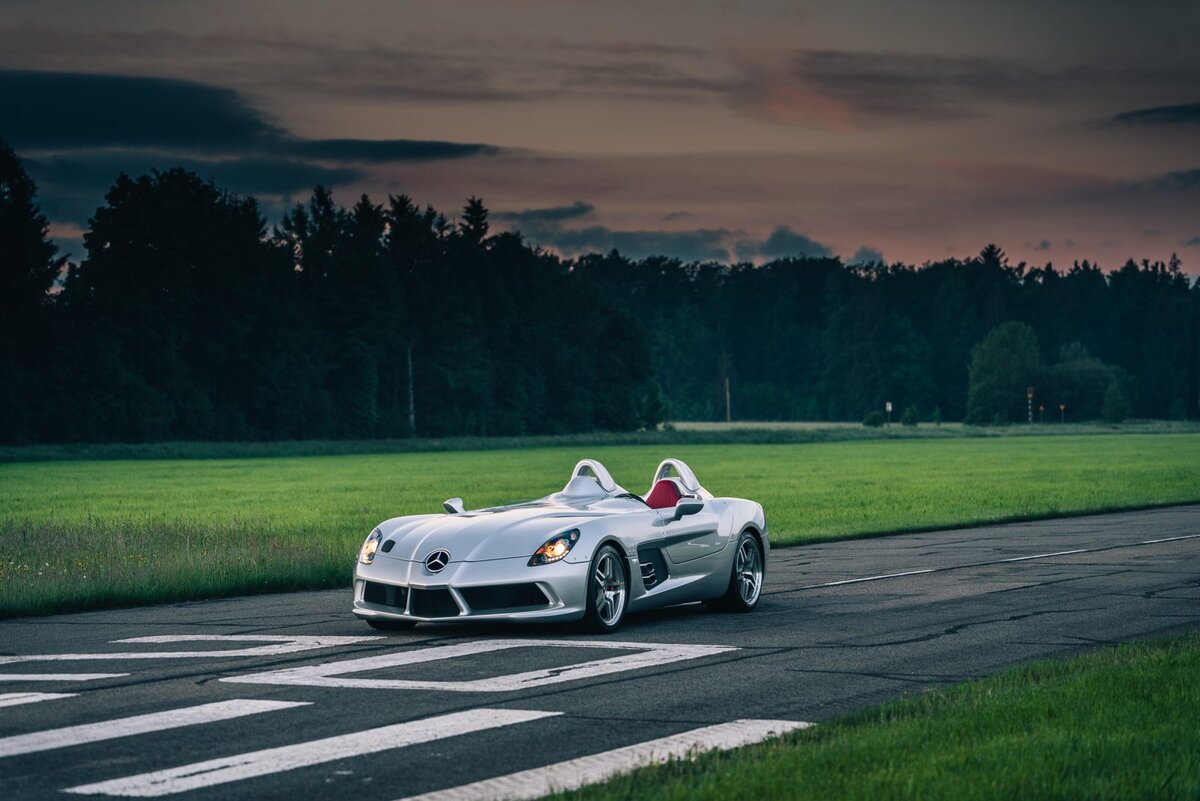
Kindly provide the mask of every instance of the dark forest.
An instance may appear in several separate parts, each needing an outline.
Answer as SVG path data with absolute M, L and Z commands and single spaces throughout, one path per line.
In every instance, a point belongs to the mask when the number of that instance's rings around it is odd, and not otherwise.
M 915 419 L 993 424 L 1024 420 L 1028 385 L 1048 420 L 1196 417 L 1200 370 L 1200 285 L 1182 272 L 1180 262 L 1129 261 L 1109 271 L 1084 260 L 1066 269 L 1012 263 L 992 244 L 973 258 L 911 265 L 848 265 L 835 258 L 780 259 L 762 265 L 691 263 L 665 258 L 629 259 L 616 252 L 567 260 L 536 248 L 515 232 L 492 232 L 484 202 L 472 197 L 454 221 L 402 195 L 341 208 L 323 187 L 271 225 L 253 198 L 232 194 L 180 168 L 117 179 L 85 231 L 83 258 L 71 265 L 56 254 L 31 181 L 14 152 L 0 142 L 0 442 L 286 439 L 535 434 L 649 428 L 668 420 L 862 420 L 889 402 Z

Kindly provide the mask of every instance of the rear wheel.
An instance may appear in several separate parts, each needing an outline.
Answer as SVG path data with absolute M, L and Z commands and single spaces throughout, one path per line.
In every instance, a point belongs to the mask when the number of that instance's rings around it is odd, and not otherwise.
M 415 621 L 410 621 L 381 618 L 366 619 L 367 624 L 374 629 L 388 631 L 399 631 L 410 630 L 416 625 Z
M 585 630 L 597 633 L 607 633 L 616 629 L 623 619 L 628 602 L 628 579 L 625 567 L 625 561 L 617 549 L 610 545 L 604 545 L 598 550 L 591 563 L 588 576 L 587 605 L 582 625 Z
M 757 538 L 747 530 L 739 538 L 732 568 L 729 584 L 724 595 L 704 601 L 708 607 L 717 611 L 748 612 L 755 608 L 760 597 L 764 572 L 764 562 L 762 549 Z

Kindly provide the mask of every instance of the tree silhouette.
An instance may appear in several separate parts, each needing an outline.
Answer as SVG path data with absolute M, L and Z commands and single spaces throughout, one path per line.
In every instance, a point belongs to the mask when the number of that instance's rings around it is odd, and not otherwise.
M 478 246 L 482 245 L 487 237 L 489 229 L 488 212 L 481 198 L 471 196 L 463 209 L 462 219 L 459 224 L 459 229 L 461 234 L 468 243 Z

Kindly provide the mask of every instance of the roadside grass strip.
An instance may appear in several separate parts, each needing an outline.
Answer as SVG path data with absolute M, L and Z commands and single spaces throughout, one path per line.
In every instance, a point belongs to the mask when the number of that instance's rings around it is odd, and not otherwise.
M 1128 644 L 1069 659 L 1036 662 L 994 676 L 911 697 L 736 751 L 711 752 L 628 773 L 610 781 L 554 796 L 560 801 L 735 799 L 942 799 L 958 801 L 977 799 L 1196 799 L 1200 791 L 1200 636 L 1193 634 L 1169 640 Z
M 0 465 L 0 617 L 348 585 L 353 561 L 364 536 L 384 518 L 439 511 L 446 496 L 459 495 L 473 508 L 542 496 L 559 489 L 579 456 L 598 458 L 633 492 L 645 492 L 654 466 L 666 455 L 686 459 L 713 493 L 754 499 L 764 506 L 774 546 L 894 533 L 1132 509 L 1200 501 L 1200 433 L 926 439 L 792 444 L 609 445 L 505 450 L 261 458 L 26 462 Z

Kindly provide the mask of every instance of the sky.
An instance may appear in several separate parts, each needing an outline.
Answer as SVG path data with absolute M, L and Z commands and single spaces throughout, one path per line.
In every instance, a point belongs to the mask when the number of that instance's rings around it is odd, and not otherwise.
M 83 229 L 117 174 L 182 165 L 221 186 L 258 197 L 271 221 L 321 183 L 348 207 L 365 191 L 378 203 L 401 192 L 454 216 L 471 194 L 483 197 L 496 229 L 519 229 L 530 241 L 567 256 L 616 248 L 628 255 L 759 262 L 786 255 L 837 255 L 848 261 L 922 262 L 973 255 L 993 241 L 1017 261 L 1066 267 L 1085 257 L 1111 270 L 1128 258 L 1165 259 L 1177 252 L 1190 274 L 1200 268 L 1200 2 L 1086 0 L 760 2 L 511 0 L 229 2 L 225 0 L 0 0 L 0 137 L 12 143 L 37 181 L 53 237 L 78 260 Z

